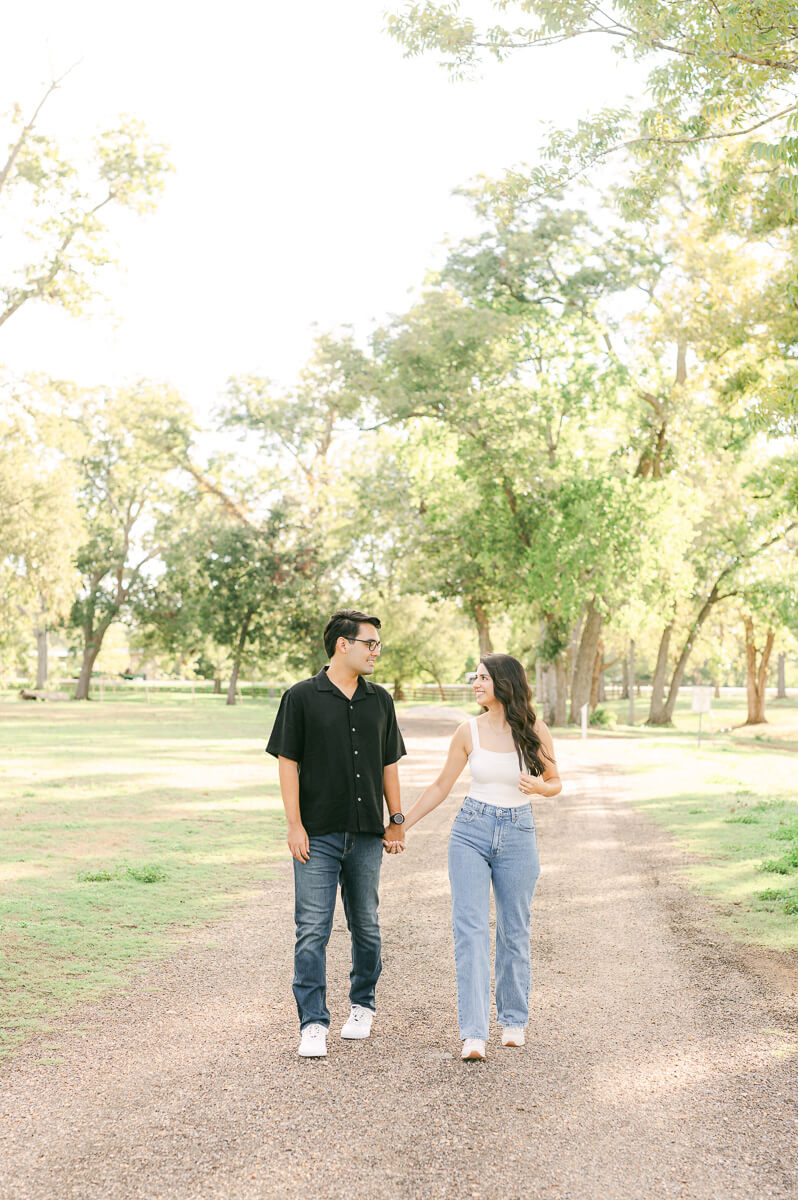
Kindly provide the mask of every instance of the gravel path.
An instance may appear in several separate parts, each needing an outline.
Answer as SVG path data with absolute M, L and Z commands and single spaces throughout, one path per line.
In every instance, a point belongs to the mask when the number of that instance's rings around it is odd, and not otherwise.
M 713 929 L 704 904 L 671 883 L 671 868 L 683 860 L 667 839 L 627 806 L 610 764 L 620 743 L 594 741 L 571 757 L 567 741 L 558 748 L 567 788 L 561 798 L 536 804 L 543 871 L 533 913 L 533 1017 L 525 1050 L 503 1050 L 494 1034 L 484 1065 L 459 1062 L 445 842 L 463 787 L 414 832 L 407 854 L 385 860 L 381 906 L 385 963 L 372 1039 L 344 1044 L 337 1035 L 347 1009 L 348 940 L 340 907 L 329 952 L 330 1005 L 334 1021 L 327 1060 L 300 1061 L 290 987 L 292 947 L 290 863 L 222 924 L 193 932 L 176 956 L 145 969 L 123 994 L 79 1010 L 53 1034 L 32 1041 L 0 1069 L 0 1195 L 4 1200 L 168 1198 L 172 1200 L 365 1200 L 433 1198 L 623 1200 L 761 1200 L 798 1196 L 796 1160 L 796 979 L 765 956 L 736 948 Z M 403 771 L 406 807 L 438 767 L 452 728 L 450 714 L 434 721 L 412 712 L 401 715 L 411 757 Z

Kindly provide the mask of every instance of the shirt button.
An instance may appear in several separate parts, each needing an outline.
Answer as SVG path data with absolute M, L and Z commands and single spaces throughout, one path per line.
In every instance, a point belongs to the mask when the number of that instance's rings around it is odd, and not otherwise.
M 360 778 L 360 774 L 359 773 L 355 776 L 358 778 Z
M 358 750 L 354 750 L 354 754 L 356 755 L 358 754 Z
M 362 801 L 361 797 L 358 797 L 358 802 L 362 802 Z
M 355 727 L 352 727 L 352 732 L 356 732 L 356 731 Z

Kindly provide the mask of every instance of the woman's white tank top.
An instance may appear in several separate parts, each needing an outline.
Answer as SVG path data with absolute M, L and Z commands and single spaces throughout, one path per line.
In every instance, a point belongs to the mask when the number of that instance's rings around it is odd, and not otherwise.
M 517 751 L 499 752 L 489 751 L 481 748 L 476 718 L 469 721 L 473 752 L 468 756 L 472 780 L 468 795 L 472 798 L 497 807 L 513 807 L 529 804 L 529 797 L 518 791 L 521 771 Z

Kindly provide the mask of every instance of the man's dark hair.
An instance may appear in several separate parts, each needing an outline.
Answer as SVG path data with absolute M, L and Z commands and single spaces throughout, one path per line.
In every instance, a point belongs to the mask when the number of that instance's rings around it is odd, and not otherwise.
M 335 652 L 337 640 L 341 637 L 348 638 L 357 638 L 361 624 L 370 624 L 379 630 L 381 626 L 380 620 L 375 616 L 366 614 L 357 610 L 339 610 L 332 615 L 327 624 L 324 631 L 324 646 L 328 657 L 332 658 Z

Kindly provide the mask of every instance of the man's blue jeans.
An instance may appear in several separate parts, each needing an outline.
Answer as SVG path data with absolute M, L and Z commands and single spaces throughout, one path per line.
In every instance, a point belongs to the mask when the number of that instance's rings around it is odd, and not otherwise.
M 488 1039 L 490 1006 L 490 941 L 489 920 L 490 888 L 493 883 L 496 912 L 496 1002 L 500 1026 L 526 1027 L 529 1015 L 530 969 L 530 907 L 540 870 L 531 805 L 501 809 L 467 797 L 455 820 L 449 841 L 449 866 L 458 999 L 458 1015 L 461 1038 Z
M 310 856 L 306 864 L 294 860 L 296 937 L 293 987 L 301 1029 L 314 1022 L 329 1027 L 330 1015 L 326 1003 L 326 950 L 332 928 L 337 892 L 339 884 L 352 944 L 352 966 L 350 974 L 350 1002 L 375 1011 L 375 988 L 382 969 L 380 933 L 377 914 L 379 881 L 383 853 L 382 838 L 377 834 L 333 833 L 319 836 L 309 836 Z

